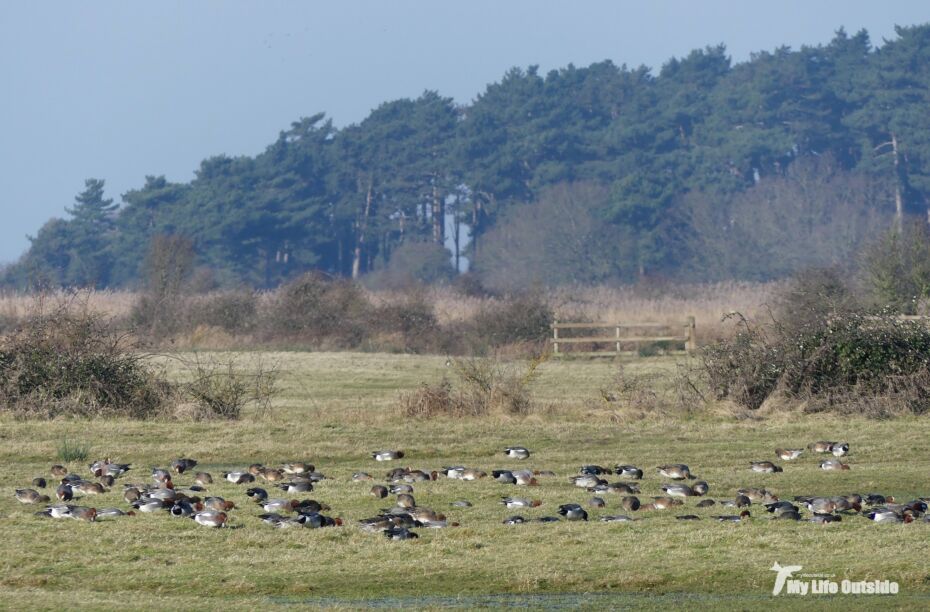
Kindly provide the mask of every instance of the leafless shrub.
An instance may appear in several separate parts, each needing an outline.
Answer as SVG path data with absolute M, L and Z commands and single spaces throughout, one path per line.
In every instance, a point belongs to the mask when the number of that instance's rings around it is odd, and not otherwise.
M 276 364 L 268 365 L 259 358 L 247 364 L 235 359 L 223 359 L 213 356 L 196 355 L 192 358 L 181 360 L 187 371 L 187 376 L 190 380 L 179 387 L 182 400 L 172 416 L 185 416 L 194 420 L 220 419 L 233 420 L 239 419 L 244 408 L 252 406 L 259 416 L 269 412 L 273 398 L 278 394 L 279 371 Z

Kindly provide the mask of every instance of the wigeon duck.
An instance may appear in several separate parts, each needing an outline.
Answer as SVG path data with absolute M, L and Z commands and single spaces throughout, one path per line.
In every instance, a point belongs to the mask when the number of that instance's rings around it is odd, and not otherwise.
M 799 521 L 801 520 L 801 516 L 799 512 L 795 510 L 787 510 L 781 512 L 774 515 L 774 520 L 788 520 Z
M 199 485 L 204 486 L 213 483 L 213 478 L 211 474 L 206 472 L 196 472 L 194 482 Z
M 304 499 L 299 502 L 295 509 L 300 514 L 318 513 L 331 510 L 331 508 L 326 504 L 310 499 Z
M 137 510 L 144 513 L 152 513 L 169 508 L 172 504 L 164 502 L 163 500 L 151 498 L 141 498 L 132 502 L 131 506 Z
M 176 474 L 181 474 L 194 468 L 199 463 L 195 460 L 190 458 L 179 458 L 171 461 L 170 467 Z
M 656 469 L 663 477 L 675 480 L 695 479 L 696 478 L 692 475 L 688 466 L 683 464 L 669 464 L 661 466 Z
M 808 510 L 815 514 L 832 514 L 836 509 L 836 504 L 835 499 L 823 497 L 813 497 L 801 500 L 806 506 Z
M 594 497 L 590 498 L 588 502 L 589 506 L 596 508 L 602 508 L 606 507 L 606 503 L 604 499 L 600 497 Z
M 456 466 L 452 467 L 444 467 L 438 472 L 450 479 L 461 479 L 464 472 L 466 468 L 463 466 Z
M 512 446 L 505 449 L 504 453 L 508 458 L 522 460 L 529 458 L 530 454 L 530 451 L 524 447 L 520 446 Z
M 643 470 L 632 465 L 619 464 L 615 466 L 615 474 L 628 478 L 632 478 L 638 480 L 642 479 L 643 475 Z
M 450 503 L 450 506 L 455 507 L 461 508 L 465 508 L 472 507 L 472 503 L 466 500 L 457 500 Z
M 653 497 L 654 502 L 652 502 L 656 509 L 663 510 L 671 508 L 673 506 L 680 505 L 684 504 L 682 500 L 670 497 L 664 496 Z
M 783 472 L 783 468 L 769 461 L 752 461 L 750 464 L 750 469 L 755 472 L 762 473 L 776 473 Z
M 291 475 L 300 474 L 307 474 L 315 471 L 316 467 L 312 464 L 304 462 L 290 462 L 292 463 L 287 463 L 282 466 L 282 470 L 287 474 Z
M 812 443 L 808 445 L 808 449 L 816 453 L 827 453 L 831 452 L 833 446 L 837 442 L 825 441 L 818 441 Z
M 135 513 L 133 511 L 125 512 L 119 508 L 112 507 L 108 508 L 103 508 L 96 511 L 96 519 L 107 518 L 114 518 L 124 516 L 135 516 Z
M 527 470 L 513 471 L 512 474 L 518 486 L 536 486 L 539 484 L 533 472 Z
M 112 475 L 105 474 L 98 478 L 100 484 L 106 487 L 111 487 L 115 484 L 115 479 Z
M 403 508 L 414 508 L 416 504 L 414 497 L 409 494 L 404 493 L 397 495 L 397 506 Z
M 64 482 L 57 486 L 59 487 L 55 491 L 55 497 L 57 497 L 59 501 L 71 501 L 74 497 L 74 492 L 69 484 Z
M 700 508 L 704 508 L 714 506 L 716 502 L 712 499 L 704 499 L 697 503 L 696 507 Z
M 409 470 L 403 475 L 402 479 L 404 482 L 411 483 L 430 481 L 435 481 L 439 473 L 435 471 L 427 473 L 427 472 L 420 470 Z
M 641 503 L 638 497 L 634 496 L 627 496 L 622 498 L 621 505 L 625 510 L 630 511 L 636 511 L 640 509 Z
M 779 501 L 773 503 L 765 504 L 766 511 L 774 514 L 776 518 L 781 514 L 785 512 L 798 512 L 799 508 L 790 502 L 786 501 Z
M 814 514 L 808 521 L 819 524 L 826 524 L 834 522 L 839 522 L 843 519 L 840 515 L 828 514 Z
M 370 492 L 371 495 L 382 499 L 387 497 L 389 493 L 387 487 L 380 485 L 375 485 L 371 487 Z
M 32 489 L 17 489 L 15 492 L 15 496 L 18 501 L 25 504 L 49 503 L 50 499 L 48 495 L 43 495 Z
M 744 510 L 738 515 L 725 515 L 711 516 L 710 518 L 723 522 L 738 522 L 746 520 L 752 517 L 748 510 Z
M 737 495 L 742 495 L 748 497 L 753 503 L 770 503 L 778 501 L 778 497 L 763 488 L 749 487 L 745 487 L 737 490 Z
M 836 471 L 849 470 L 850 466 L 838 460 L 834 459 L 828 459 L 820 462 L 820 469 L 827 471 Z
M 516 484 L 516 479 L 513 473 L 509 470 L 492 470 L 492 477 L 499 482 L 506 484 Z
M 235 504 L 233 501 L 225 500 L 223 497 L 208 497 L 203 500 L 204 507 L 211 510 L 225 512 L 235 508 Z
M 236 484 L 242 484 L 254 482 L 256 478 L 250 472 L 236 471 L 234 472 L 223 472 L 223 478 L 229 482 Z
M 370 453 L 373 459 L 380 462 L 385 461 L 390 461 L 403 458 L 405 455 L 403 451 L 395 450 L 380 450 Z
M 593 488 L 599 485 L 606 485 L 608 481 L 598 478 L 597 476 L 586 474 L 579 475 L 570 477 L 569 480 L 574 486 L 584 488 Z
M 102 484 L 89 482 L 83 481 L 85 482 L 76 483 L 71 485 L 72 491 L 77 494 L 88 495 L 97 495 L 105 493 L 106 491 Z
M 247 469 L 248 473 L 254 476 L 259 476 L 261 472 L 265 469 L 265 465 L 258 463 L 252 463 Z
M 172 502 L 178 498 L 178 493 L 173 489 L 155 489 L 147 491 L 147 496 L 153 499 L 157 499 L 168 502 Z
M 706 495 L 709 491 L 709 484 L 705 481 L 699 481 L 691 486 L 694 495 L 701 496 Z
M 217 528 L 226 527 L 228 518 L 226 513 L 222 511 L 208 510 L 204 510 L 193 515 L 193 519 L 199 524 L 208 527 Z
M 850 501 L 846 496 L 838 496 L 831 498 L 835 504 L 835 512 L 847 512 L 851 511 L 858 512 L 862 510 L 861 504 L 854 501 Z
M 246 490 L 246 495 L 257 503 L 261 503 L 268 498 L 268 492 L 264 488 L 256 487 L 252 487 Z
M 123 492 L 123 496 L 124 500 L 128 503 L 138 500 L 141 496 L 141 491 L 137 488 L 133 486 L 130 486 L 125 488 Z
M 778 458 L 784 461 L 791 461 L 797 459 L 802 453 L 804 449 L 790 449 L 776 448 L 775 453 Z
M 748 496 L 740 494 L 737 494 L 733 500 L 723 500 L 718 503 L 726 507 L 732 507 L 741 508 L 750 506 L 752 502 Z
M 403 540 L 415 539 L 419 537 L 416 533 L 411 531 L 404 527 L 397 528 L 389 528 L 384 530 L 384 534 L 387 539 L 396 541 Z
M 886 496 L 879 494 L 875 493 L 871 493 L 866 495 L 866 504 L 871 506 L 878 505 L 882 505 L 886 503 L 892 503 L 895 501 L 893 496 Z
M 608 516 L 603 516 L 599 519 L 603 522 L 631 522 L 636 520 L 626 515 L 606 515 Z
M 370 474 L 363 472 L 355 472 L 352 476 L 352 481 L 357 482 L 370 481 L 374 479 Z
M 662 484 L 660 487 L 663 492 L 672 497 L 686 497 L 693 496 L 694 493 L 690 486 L 683 484 Z
M 544 516 L 531 520 L 534 522 L 544 523 L 548 523 L 559 522 L 561 518 L 553 516 Z
M 277 482 L 283 480 L 285 476 L 283 470 L 268 468 L 264 468 L 259 472 L 259 476 L 268 482 Z
M 588 520 L 588 514 L 579 504 L 572 503 L 568 504 L 559 505 L 558 513 L 570 521 Z
M 396 484 L 390 485 L 388 490 L 392 494 L 396 495 L 402 493 L 414 493 L 414 488 L 410 484 Z
M 904 522 L 906 517 L 912 519 L 914 518 L 909 514 L 900 513 L 887 508 L 877 508 L 865 513 L 865 516 L 871 520 L 882 523 L 897 523 Z
M 830 452 L 836 457 L 841 457 L 847 455 L 849 451 L 849 444 L 845 442 L 841 443 L 834 443 L 831 447 Z
M 308 481 L 295 481 L 297 482 L 283 483 L 279 483 L 274 486 L 285 491 L 288 493 L 293 494 L 309 492 L 313 491 L 313 484 Z
M 341 518 L 333 518 L 325 516 L 317 512 L 299 515 L 296 520 L 302 524 L 305 528 L 320 528 L 342 526 L 343 522 Z
M 151 474 L 154 481 L 161 483 L 168 483 L 171 479 L 171 474 L 166 470 L 159 468 L 153 468 Z
M 584 465 L 579 469 L 580 474 L 597 476 L 605 474 L 609 474 L 614 473 L 610 469 L 597 465 Z
M 86 522 L 92 522 L 96 520 L 97 512 L 95 508 L 84 507 L 80 506 L 76 506 L 70 508 L 69 517 Z
M 71 510 L 76 507 L 72 505 L 56 505 L 52 506 L 49 506 L 44 513 L 52 518 L 59 519 L 66 518 L 70 518 Z
M 169 509 L 171 515 L 177 518 L 189 518 L 198 511 L 204 510 L 203 505 L 199 503 L 195 505 L 187 501 L 179 500 Z
M 45 488 L 47 485 L 46 479 L 41 477 L 37 477 L 32 480 L 32 486 L 38 488 Z
M 542 504 L 541 500 L 531 500 L 526 498 L 512 497 L 503 497 L 501 503 L 509 509 L 520 508 L 528 508 L 537 507 Z
M 700 518 L 699 516 L 691 514 L 687 514 L 689 515 L 677 515 L 675 518 L 678 520 L 699 520 Z
M 110 476 L 114 478 L 121 476 L 131 469 L 131 464 L 111 462 L 109 458 L 101 461 L 96 461 L 89 466 L 92 473 L 97 477 L 106 476 Z
M 608 493 L 619 494 L 637 494 L 641 492 L 638 486 L 630 483 L 616 482 L 614 483 L 605 483 L 599 484 L 593 487 L 588 487 L 587 491 L 600 494 Z
M 276 498 L 278 499 L 269 499 L 259 503 L 266 512 L 293 512 L 298 507 L 301 502 L 295 499 L 291 500 Z
M 484 471 L 472 468 L 469 468 L 464 470 L 461 474 L 460 479 L 464 481 L 474 481 L 483 478 L 487 477 L 487 473 Z
M 525 523 L 527 521 L 524 517 L 517 515 L 506 518 L 502 521 L 504 525 L 516 525 Z
M 68 469 L 61 465 L 56 464 L 50 467 L 50 473 L 54 476 L 58 478 L 62 478 L 68 473 Z

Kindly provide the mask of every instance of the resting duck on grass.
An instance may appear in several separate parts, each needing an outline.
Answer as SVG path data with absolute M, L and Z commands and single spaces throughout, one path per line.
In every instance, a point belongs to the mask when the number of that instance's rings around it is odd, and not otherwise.
M 169 464 L 172 471 L 179 475 L 194 468 L 199 463 L 195 460 L 190 458 L 179 458 L 174 460 Z
M 828 459 L 820 462 L 820 469 L 827 471 L 836 471 L 849 470 L 850 466 L 836 459 Z
M 531 500 L 526 498 L 512 497 L 503 497 L 500 503 L 504 505 L 509 509 L 520 508 L 528 508 L 537 507 L 542 504 L 541 500 Z
M 753 472 L 764 473 L 778 473 L 783 472 L 783 468 L 769 461 L 754 461 L 750 463 L 750 468 Z
M 400 527 L 402 528 L 391 528 L 384 530 L 384 534 L 387 539 L 395 541 L 415 539 L 419 537 L 416 533 L 411 531 L 406 528 Z
M 739 522 L 750 519 L 751 515 L 748 510 L 744 510 L 738 515 L 723 515 L 713 516 L 709 517 L 722 522 Z
M 593 493 L 604 494 L 608 493 L 619 494 L 637 494 L 641 492 L 638 486 L 630 483 L 617 482 L 615 483 L 605 483 L 599 484 L 593 487 L 588 487 L 586 491 Z
M 608 515 L 600 517 L 601 522 L 631 522 L 636 520 L 626 515 Z
M 579 504 L 571 503 L 569 504 L 564 504 L 559 506 L 558 513 L 570 521 L 588 521 L 588 514 Z
M 15 496 L 18 501 L 25 504 L 49 503 L 50 499 L 49 496 L 40 494 L 33 489 L 17 489 L 15 492 Z
M 243 484 L 250 483 L 255 481 L 255 476 L 247 471 L 236 471 L 232 472 L 223 472 L 222 474 L 224 479 L 233 484 Z
M 277 484 L 274 486 L 290 494 L 304 493 L 313 491 L 313 484 L 308 481 L 297 481 L 293 482 Z
M 828 441 L 817 441 L 808 445 L 808 449 L 816 453 L 827 453 L 831 452 L 834 444 L 838 444 L 836 442 Z
M 676 497 L 687 497 L 694 496 L 695 494 L 691 487 L 685 484 L 664 484 L 659 488 L 669 496 Z
M 227 526 L 228 517 L 226 513 L 222 511 L 210 510 L 204 510 L 193 515 L 193 520 L 203 526 L 214 528 L 219 528 Z
M 804 449 L 790 449 L 776 448 L 775 453 L 778 458 L 784 461 L 790 461 L 795 460 L 800 457 Z
M 513 446 L 507 447 L 504 451 L 504 453 L 508 458 L 522 460 L 529 458 L 530 452 L 527 448 L 520 446 Z
M 204 486 L 213 483 L 213 478 L 211 474 L 206 472 L 198 472 L 195 474 L 195 478 L 194 482 L 199 485 Z
M 618 464 L 615 468 L 615 474 L 619 475 L 623 477 L 638 480 L 642 479 L 643 475 L 643 470 L 632 465 Z
M 312 464 L 304 462 L 291 462 L 283 465 L 282 468 L 283 472 L 290 475 L 295 475 L 311 473 L 315 471 L 315 466 Z
M 379 450 L 371 453 L 371 457 L 375 460 L 380 462 L 400 459 L 404 457 L 405 455 L 403 451 L 395 450 Z
M 638 497 L 634 496 L 624 496 L 621 501 L 621 506 L 627 511 L 631 512 L 639 510 L 641 506 L 641 503 Z
M 693 475 L 692 475 L 688 466 L 684 464 L 667 464 L 656 468 L 661 476 L 674 480 L 696 479 Z

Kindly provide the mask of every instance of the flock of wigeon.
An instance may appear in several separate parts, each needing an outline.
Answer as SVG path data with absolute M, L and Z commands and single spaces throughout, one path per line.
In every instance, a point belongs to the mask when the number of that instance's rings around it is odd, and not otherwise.
M 658 486 L 664 494 L 641 502 L 639 482 L 644 478 L 643 470 L 633 465 L 620 464 L 611 469 L 596 465 L 585 465 L 569 481 L 595 495 L 587 501 L 587 507 L 601 509 L 608 505 L 602 494 L 620 494 L 619 507 L 629 513 L 653 510 L 667 510 L 683 506 L 685 498 L 698 497 L 697 508 L 717 506 L 739 510 L 739 514 L 723 514 L 710 517 L 720 521 L 740 522 L 752 518 L 748 507 L 759 503 L 774 519 L 799 521 L 803 519 L 820 524 L 840 521 L 843 515 L 860 515 L 877 522 L 909 523 L 920 517 L 929 522 L 926 498 L 899 504 L 892 497 L 874 493 L 826 497 L 798 496 L 787 502 L 763 488 L 740 488 L 733 499 L 714 500 L 705 497 L 711 489 L 707 482 L 697 479 L 686 464 L 668 464 L 655 468 L 660 476 L 672 482 Z M 214 479 L 210 473 L 195 470 L 198 461 L 182 457 L 171 462 L 168 469 L 152 468 L 150 483 L 123 483 L 123 498 L 131 509 L 78 506 L 68 502 L 106 493 L 132 466 L 105 459 L 90 464 L 91 480 L 58 465 L 51 466 L 51 474 L 58 482 L 54 495 L 58 503 L 37 512 L 37 516 L 87 521 L 165 511 L 175 517 L 191 519 L 206 527 L 227 527 L 235 502 L 206 494 Z M 489 472 L 457 465 L 428 472 L 407 467 L 391 469 L 385 476 L 386 484 L 372 484 L 368 493 L 380 499 L 396 495 L 394 507 L 384 510 L 377 516 L 357 521 L 360 528 L 367 532 L 380 532 L 393 541 L 417 538 L 414 528 L 439 528 L 458 525 L 430 508 L 418 505 L 413 495 L 414 485 L 435 480 L 441 475 L 449 479 L 472 481 L 490 478 L 499 483 L 520 486 L 539 486 L 541 479 L 556 476 L 552 471 L 504 469 Z M 245 495 L 264 512 L 257 517 L 276 528 L 306 527 L 315 528 L 342 526 L 344 520 L 323 514 L 331 510 L 326 504 L 310 499 L 277 498 L 255 483 L 259 477 L 269 486 L 293 496 L 309 493 L 325 476 L 310 463 L 296 462 L 270 468 L 256 463 L 241 471 L 223 472 L 221 477 L 232 484 L 246 485 Z M 588 512 L 580 503 L 559 504 L 558 515 L 528 519 L 516 514 L 503 520 L 503 524 L 514 525 L 529 522 L 588 521 Z M 827 471 L 850 469 L 841 459 L 849 453 L 848 443 L 819 441 L 806 447 L 813 453 L 834 455 L 820 462 L 820 468 Z M 51 496 L 37 491 L 48 486 L 45 477 L 34 478 L 32 488 L 16 489 L 15 496 L 23 504 L 50 504 Z M 542 506 L 542 500 L 516 496 L 503 496 L 500 503 L 508 509 L 528 509 Z M 782 467 L 768 460 L 750 462 L 750 470 L 761 473 L 782 473 Z M 377 462 L 395 461 L 405 457 L 401 450 L 374 451 L 370 457 Z M 531 451 L 514 445 L 503 450 L 508 459 L 527 460 Z M 775 454 L 782 461 L 796 461 L 805 449 L 776 449 Z M 630 514 L 600 515 L 603 522 L 634 521 Z M 375 480 L 369 473 L 355 472 L 352 482 L 367 482 Z M 175 477 L 192 478 L 188 486 L 176 486 Z M 471 507 L 469 500 L 452 501 L 454 508 Z M 628 480 L 611 482 L 601 477 L 614 474 Z M 699 520 L 695 514 L 676 515 L 679 520 Z

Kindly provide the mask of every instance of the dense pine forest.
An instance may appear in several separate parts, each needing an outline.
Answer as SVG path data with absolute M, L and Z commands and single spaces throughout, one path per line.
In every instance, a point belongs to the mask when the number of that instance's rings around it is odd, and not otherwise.
M 512 68 L 463 107 L 436 91 L 383 103 L 359 123 L 337 129 L 323 112 L 295 121 L 255 157 L 216 156 L 202 161 L 190 183 L 172 183 L 155 174 L 116 201 L 102 178 L 89 178 L 62 219 L 51 219 L 32 236 L 29 250 L 2 274 L 6 286 L 139 287 L 153 258 L 189 253 L 194 276 L 209 286 L 273 287 L 310 269 L 387 286 L 409 281 L 446 282 L 466 267 L 489 288 L 513 288 L 581 282 L 629 282 L 650 278 L 702 280 L 779 278 L 811 266 L 854 264 L 862 247 L 913 217 L 927 219 L 930 186 L 930 25 L 897 28 L 897 39 L 873 43 L 865 31 L 850 35 L 840 29 L 829 44 L 754 53 L 749 61 L 733 64 L 722 44 L 694 51 L 655 70 L 604 62 L 540 73 L 536 67 Z

